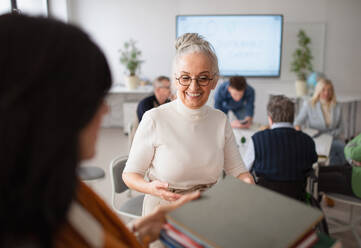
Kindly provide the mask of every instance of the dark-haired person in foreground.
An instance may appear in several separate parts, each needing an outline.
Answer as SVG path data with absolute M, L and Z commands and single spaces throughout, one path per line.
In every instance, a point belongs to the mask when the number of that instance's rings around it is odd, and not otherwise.
M 215 108 L 220 110 L 227 114 L 231 110 L 238 119 L 232 121 L 231 124 L 232 128 L 248 128 L 251 126 L 254 113 L 255 90 L 251 86 L 247 84 L 246 79 L 242 76 L 235 76 L 230 78 L 229 82 L 225 82 L 218 87 L 215 93 Z
M 174 203 L 159 208 L 148 216 L 136 221 L 130 231 L 96 193 L 79 180 L 76 172 L 80 162 L 94 156 L 98 130 L 103 116 L 108 109 L 104 99 L 111 85 L 110 71 L 104 55 L 88 36 L 77 28 L 51 19 L 37 18 L 9 14 L 0 16 L 0 148 L 1 154 L 0 193 L 1 197 L 0 212 L 1 227 L 0 232 L 0 247 L 145 247 L 147 243 L 156 239 L 165 220 L 165 214 L 172 209 L 196 197 L 199 193 L 184 196 Z M 138 233 L 138 240 L 132 231 Z
M 246 166 L 250 171 L 254 171 L 258 179 L 257 184 L 291 197 L 301 200 L 303 199 L 307 173 L 312 169 L 312 165 L 317 161 L 317 155 L 315 149 L 315 144 L 311 137 L 300 131 L 296 131 L 292 125 L 294 118 L 294 103 L 285 96 L 280 95 L 271 97 L 267 106 L 268 118 L 270 128 L 256 133 L 253 135 L 248 147 L 244 161 Z

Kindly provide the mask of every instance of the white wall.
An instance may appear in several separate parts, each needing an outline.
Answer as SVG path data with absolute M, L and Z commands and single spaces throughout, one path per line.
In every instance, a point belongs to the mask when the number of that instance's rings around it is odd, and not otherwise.
M 324 69 L 324 73 L 333 81 L 337 92 L 361 94 L 361 0 L 305 0 L 301 1 L 291 0 L 196 0 L 101 0 L 68 0 L 68 15 L 69 21 L 83 27 L 103 49 L 109 61 L 115 82 L 122 82 L 123 70 L 118 59 L 118 50 L 127 39 L 132 38 L 138 41 L 139 48 L 143 51 L 143 58 L 146 62 L 142 65 L 141 76 L 151 79 L 161 74 L 171 76 L 171 64 L 174 53 L 175 27 L 175 16 L 179 14 L 255 14 L 268 13 L 283 14 L 285 22 L 285 31 L 288 24 L 297 23 L 304 23 L 308 25 L 315 23 L 325 24 L 324 58 L 315 58 L 319 61 L 322 61 L 320 70 Z M 294 88 L 293 83 L 295 77 L 287 71 L 288 64 L 284 66 L 280 79 L 249 79 L 248 81 L 256 90 L 256 109 L 255 120 L 261 122 L 266 122 L 265 109 L 269 90 L 276 90 L 280 88 L 293 92 Z M 291 54 L 285 49 L 283 56 L 283 61 L 289 61 Z M 284 44 L 291 44 L 290 40 L 285 32 Z M 361 105 L 358 110 L 361 112 Z

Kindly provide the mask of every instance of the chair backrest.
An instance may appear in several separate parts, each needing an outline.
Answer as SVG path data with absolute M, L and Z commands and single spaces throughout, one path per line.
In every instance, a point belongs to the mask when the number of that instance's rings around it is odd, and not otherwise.
M 121 193 L 127 190 L 128 188 L 126 184 L 124 182 L 122 178 L 122 174 L 126 164 L 127 160 L 127 156 L 121 156 L 112 160 L 110 164 L 110 172 L 113 189 L 114 192 L 117 193 Z
M 297 200 L 304 201 L 306 194 L 306 180 L 296 181 L 287 182 L 281 181 L 272 181 L 261 177 L 260 179 L 259 177 L 257 184 L 261 186 L 277 192 L 286 196 L 293 198 Z

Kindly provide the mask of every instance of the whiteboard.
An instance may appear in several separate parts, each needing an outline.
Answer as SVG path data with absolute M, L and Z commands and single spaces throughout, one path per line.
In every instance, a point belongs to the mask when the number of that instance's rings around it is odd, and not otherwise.
M 295 50 L 298 46 L 298 40 L 297 35 L 300 29 L 303 29 L 306 33 L 311 39 L 311 43 L 310 46 L 313 57 L 312 63 L 314 71 L 324 72 L 325 45 L 326 29 L 326 23 L 295 23 L 285 22 L 284 24 L 283 45 L 281 69 L 281 80 L 296 80 L 296 75 L 290 71 L 290 66 L 292 59 L 292 55 Z

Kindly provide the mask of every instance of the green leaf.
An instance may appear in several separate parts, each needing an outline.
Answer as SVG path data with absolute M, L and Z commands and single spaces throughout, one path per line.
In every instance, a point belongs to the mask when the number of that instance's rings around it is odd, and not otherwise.
M 311 51 L 309 47 L 311 40 L 307 35 L 305 31 L 301 29 L 297 34 L 299 47 L 296 49 L 292 55 L 293 61 L 292 59 L 291 64 L 290 71 L 295 73 L 298 79 L 305 80 L 307 75 L 311 72 L 313 71 L 312 62 L 313 57 Z
M 140 69 L 140 64 L 144 61 L 140 60 L 141 52 L 136 46 L 136 41 L 132 39 L 128 41 L 124 42 L 123 47 L 122 49 L 119 49 L 120 54 L 120 58 L 119 59 L 121 64 L 123 64 L 128 71 L 130 75 L 135 75 L 136 71 Z

